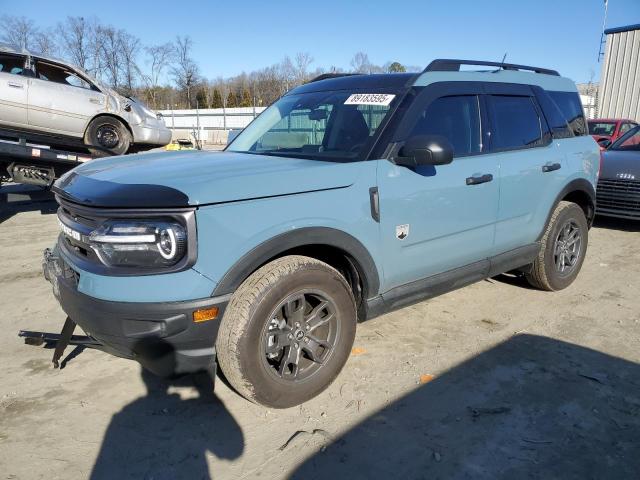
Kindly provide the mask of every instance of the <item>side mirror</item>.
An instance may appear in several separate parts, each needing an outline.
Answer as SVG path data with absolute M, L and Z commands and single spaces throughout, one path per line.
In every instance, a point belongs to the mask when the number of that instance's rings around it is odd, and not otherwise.
M 610 139 L 602 139 L 597 142 L 601 148 L 606 149 L 610 146 L 611 146 L 612 142 Z
M 413 168 L 424 165 L 445 165 L 451 163 L 453 159 L 453 147 L 446 137 L 438 135 L 416 135 L 409 138 L 401 149 L 395 163 L 409 168 Z

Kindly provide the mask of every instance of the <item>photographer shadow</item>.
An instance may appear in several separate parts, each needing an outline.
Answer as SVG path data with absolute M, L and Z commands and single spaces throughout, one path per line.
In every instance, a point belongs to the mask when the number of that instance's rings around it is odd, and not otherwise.
M 170 479 L 183 478 L 203 479 L 216 478 L 209 470 L 207 456 L 212 454 L 220 459 L 232 460 L 241 456 L 244 449 L 244 441 L 242 429 L 213 392 L 213 380 L 207 372 L 171 380 L 159 378 L 143 368 L 141 374 L 147 390 L 146 394 L 130 403 L 113 416 L 105 434 L 100 451 L 90 475 L 91 479 L 116 479 L 136 478 Z M 196 386 L 198 397 L 183 399 L 180 394 L 169 392 L 172 386 Z

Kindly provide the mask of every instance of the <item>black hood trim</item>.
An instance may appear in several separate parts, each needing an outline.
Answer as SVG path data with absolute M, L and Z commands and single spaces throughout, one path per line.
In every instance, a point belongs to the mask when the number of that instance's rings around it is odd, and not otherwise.
M 181 191 L 167 186 L 147 184 L 127 184 L 98 180 L 72 172 L 64 176 L 53 185 L 52 191 L 61 197 L 74 203 L 93 207 L 112 208 L 180 208 L 189 207 L 189 197 Z
M 142 208 L 156 209 L 163 208 L 195 208 L 216 205 L 282 197 L 311 193 L 343 189 L 352 186 L 348 185 L 264 196 L 244 198 L 190 205 L 188 196 L 179 190 L 167 186 L 143 184 L 125 184 L 103 181 L 98 181 L 72 172 L 69 177 L 65 177 L 59 181 L 52 187 L 52 191 L 59 197 L 76 204 L 92 207 L 121 209 Z

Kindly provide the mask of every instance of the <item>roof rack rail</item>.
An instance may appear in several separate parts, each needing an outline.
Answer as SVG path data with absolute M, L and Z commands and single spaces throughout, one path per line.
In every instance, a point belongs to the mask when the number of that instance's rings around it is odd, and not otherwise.
M 310 80 L 308 83 L 311 83 L 323 80 L 342 77 L 348 76 L 361 75 L 360 73 L 326 73 L 318 76 Z
M 422 72 L 439 71 L 460 71 L 461 65 L 488 66 L 497 67 L 506 70 L 519 70 L 532 71 L 536 73 L 558 76 L 561 75 L 555 70 L 530 66 L 498 62 L 470 60 L 450 59 L 435 59 Z

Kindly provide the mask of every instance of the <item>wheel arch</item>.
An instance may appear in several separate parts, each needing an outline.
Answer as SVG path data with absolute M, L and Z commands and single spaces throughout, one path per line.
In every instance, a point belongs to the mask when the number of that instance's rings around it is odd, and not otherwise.
M 575 203 L 582 208 L 585 214 L 589 228 L 592 224 L 595 216 L 596 192 L 594 187 L 591 182 L 584 178 L 578 178 L 567 183 L 557 196 L 548 213 L 544 227 L 538 238 L 539 241 L 544 234 L 554 211 L 558 204 L 562 201 L 567 201 Z
M 247 278 L 260 267 L 276 259 L 286 255 L 304 255 L 325 262 L 340 271 L 350 284 L 358 304 L 359 315 L 364 312 L 365 300 L 378 294 L 380 284 L 377 267 L 369 251 L 358 239 L 343 231 L 328 227 L 305 227 L 280 234 L 258 245 L 241 257 L 223 276 L 212 293 L 213 296 L 232 294 L 240 285 Z

